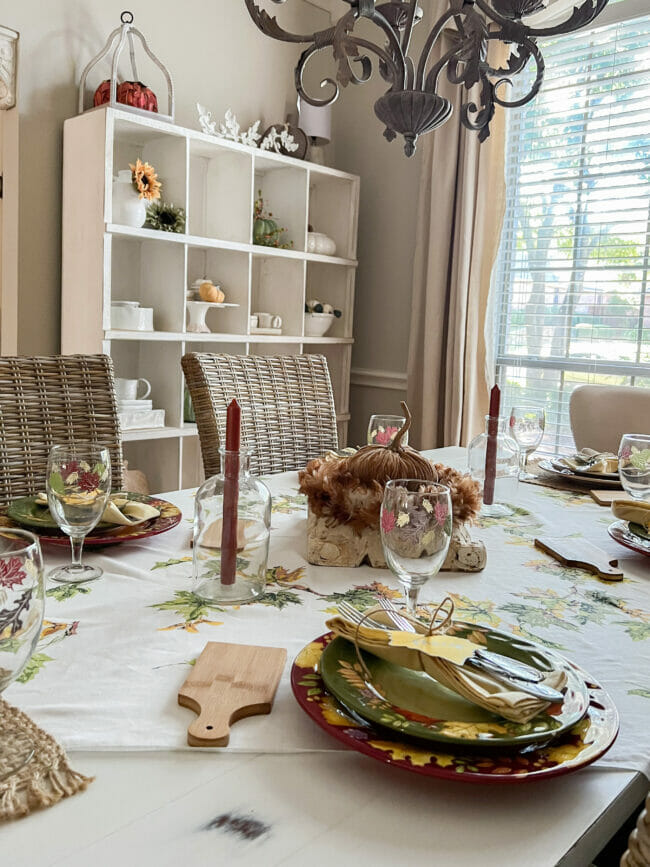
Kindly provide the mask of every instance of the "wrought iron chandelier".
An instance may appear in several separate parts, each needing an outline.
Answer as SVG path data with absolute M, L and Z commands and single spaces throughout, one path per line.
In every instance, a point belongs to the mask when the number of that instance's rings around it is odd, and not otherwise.
M 385 126 L 384 136 L 390 142 L 399 134 L 405 138 L 404 150 L 408 157 L 415 153 L 417 137 L 442 125 L 452 114 L 452 104 L 436 92 L 444 68 L 450 82 L 463 86 L 469 93 L 461 108 L 461 121 L 465 127 L 477 131 L 481 143 L 489 136 L 489 125 L 497 105 L 507 108 L 522 106 L 536 97 L 543 79 L 544 61 L 536 41 L 574 31 L 589 24 L 604 8 L 609 0 L 586 0 L 573 8 L 567 19 L 556 25 L 543 28 L 528 27 L 522 20 L 546 7 L 549 0 L 449 0 L 449 7 L 432 26 L 416 64 L 409 54 L 413 29 L 424 15 L 416 0 L 391 0 L 377 4 L 374 0 L 343 0 L 351 6 L 333 26 L 308 35 L 294 34 L 282 29 L 277 21 L 252 0 L 243 0 L 253 20 L 262 33 L 282 41 L 307 44 L 295 68 L 295 84 L 301 99 L 315 106 L 329 105 L 337 99 L 341 86 L 368 82 L 372 72 L 371 53 L 377 57 L 380 75 L 391 87 L 374 103 L 375 114 Z M 304 90 L 303 79 L 305 68 L 314 55 L 330 46 L 337 65 L 336 80 L 327 77 L 320 83 L 330 91 L 325 98 L 312 97 Z M 528 92 L 521 98 L 511 101 L 499 95 L 499 89 L 525 68 L 531 57 L 536 67 L 535 78 Z M 379 28 L 386 40 L 384 47 L 353 34 L 356 23 L 367 18 Z M 488 61 L 488 45 L 495 39 L 511 48 L 504 67 L 493 68 Z M 445 30 L 449 35 L 451 45 L 435 63 L 431 62 L 432 49 Z M 286 0 L 272 0 L 281 5 Z

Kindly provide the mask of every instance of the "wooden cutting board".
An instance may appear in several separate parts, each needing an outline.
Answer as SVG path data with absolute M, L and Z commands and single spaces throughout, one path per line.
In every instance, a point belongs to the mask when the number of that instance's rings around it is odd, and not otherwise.
M 605 506 L 610 506 L 614 500 L 625 500 L 631 502 L 635 502 L 634 500 L 626 495 L 624 491 L 607 489 L 608 490 L 590 490 L 589 492 L 591 496 L 598 505 Z
M 535 546 L 549 554 L 564 565 L 581 568 L 591 571 L 604 580 L 616 581 L 624 579 L 624 573 L 618 568 L 618 560 L 614 558 L 609 558 L 607 554 L 596 546 L 589 542 L 581 539 L 561 539 L 544 537 L 534 539 Z
M 270 713 L 272 705 L 287 657 L 287 650 L 282 648 L 213 642 L 208 642 L 195 664 L 191 673 L 179 691 L 178 700 L 180 705 L 194 710 L 198 715 L 188 728 L 188 745 L 193 746 L 226 746 L 229 741 L 231 724 L 247 716 Z

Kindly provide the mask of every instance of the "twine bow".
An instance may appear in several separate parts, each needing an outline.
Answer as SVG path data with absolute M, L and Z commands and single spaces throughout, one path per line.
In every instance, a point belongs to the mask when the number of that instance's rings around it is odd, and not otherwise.
M 357 623 L 353 641 L 357 658 L 366 676 L 366 682 L 382 700 L 387 700 L 379 691 L 373 681 L 372 676 L 362 656 L 358 641 L 359 631 L 365 620 L 370 619 L 375 613 L 380 612 L 390 615 L 391 613 L 396 614 L 417 627 L 423 627 L 422 623 L 411 615 L 395 608 L 391 605 L 386 607 L 375 606 L 363 614 L 361 620 Z M 451 624 L 455 605 L 453 599 L 447 595 L 433 612 L 425 633 L 419 633 L 429 637 L 436 634 L 444 634 Z M 436 620 L 441 613 L 443 620 Z M 418 649 L 418 654 L 422 657 L 422 651 Z

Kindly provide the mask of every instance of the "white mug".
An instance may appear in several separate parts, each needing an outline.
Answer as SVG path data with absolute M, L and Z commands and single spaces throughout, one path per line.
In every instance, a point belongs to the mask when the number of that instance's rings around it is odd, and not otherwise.
M 146 378 L 133 379 L 115 378 L 115 389 L 118 400 L 131 400 L 147 398 L 151 392 L 151 384 Z M 145 392 L 138 397 L 137 391 L 140 383 L 144 383 L 145 387 Z
M 249 317 L 250 321 L 250 329 L 254 329 L 259 327 L 259 324 L 258 315 L 254 314 Z
M 282 318 L 276 314 L 263 312 L 259 312 L 253 315 L 257 316 L 259 328 L 282 328 Z

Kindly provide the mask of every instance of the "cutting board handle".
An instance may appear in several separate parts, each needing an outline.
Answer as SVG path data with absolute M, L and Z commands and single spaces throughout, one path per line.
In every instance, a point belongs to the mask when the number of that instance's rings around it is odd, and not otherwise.
M 224 704 L 217 705 L 211 704 L 203 708 L 200 702 L 189 695 L 179 695 L 178 700 L 180 704 L 194 711 L 197 715 L 188 728 L 188 745 L 193 746 L 202 746 L 211 747 L 227 745 L 230 737 L 230 725 L 243 718 L 250 716 L 271 713 L 272 702 L 265 702 L 236 707 L 229 707 Z

